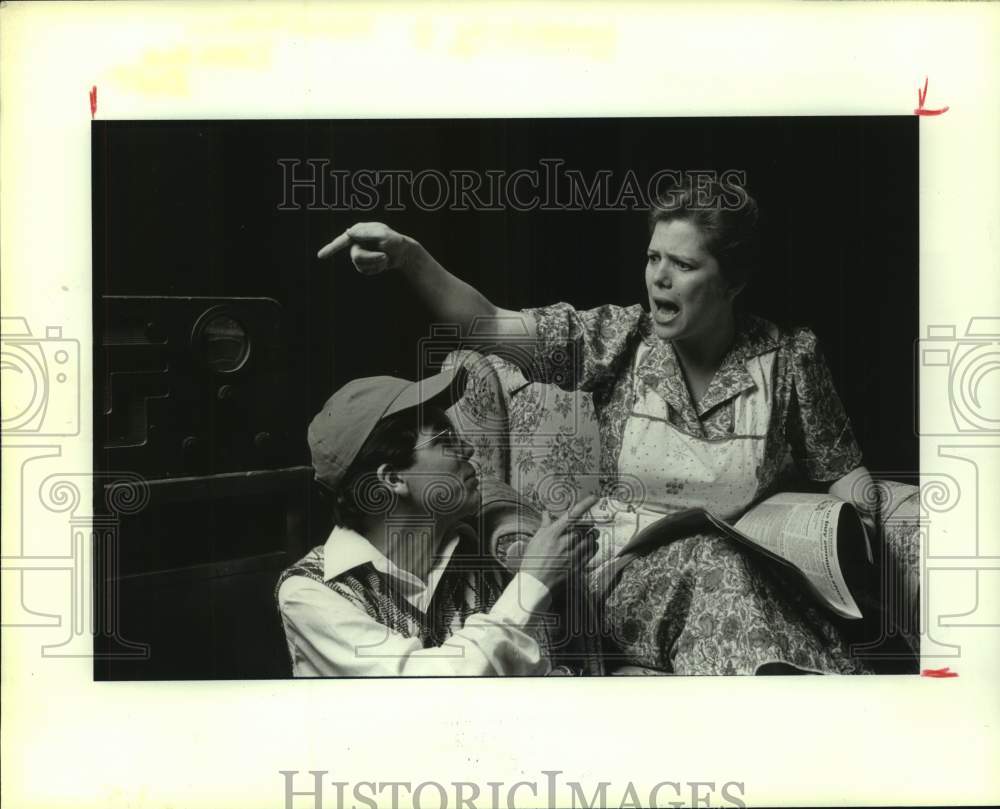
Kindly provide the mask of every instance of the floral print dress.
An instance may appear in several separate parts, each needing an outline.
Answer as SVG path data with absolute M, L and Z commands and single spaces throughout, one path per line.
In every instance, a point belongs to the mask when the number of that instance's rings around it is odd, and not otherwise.
M 607 560 L 641 523 L 643 514 L 664 514 L 698 505 L 723 516 L 734 516 L 756 501 L 777 491 L 791 460 L 812 483 L 829 484 L 861 465 L 861 454 L 814 335 L 802 327 L 785 333 L 758 317 L 740 316 L 734 342 L 700 401 L 693 403 L 671 344 L 654 336 L 649 315 L 640 307 L 605 306 L 580 312 L 565 304 L 528 310 L 538 322 L 538 344 L 530 374 L 533 380 L 591 392 L 601 433 L 601 485 L 605 497 L 594 512 L 616 524 L 611 547 L 602 547 L 598 559 Z M 715 533 L 701 533 L 658 548 L 627 566 L 603 607 L 605 624 L 621 662 L 682 674 L 753 674 L 775 669 L 858 674 L 867 668 L 851 655 L 834 619 L 772 566 Z

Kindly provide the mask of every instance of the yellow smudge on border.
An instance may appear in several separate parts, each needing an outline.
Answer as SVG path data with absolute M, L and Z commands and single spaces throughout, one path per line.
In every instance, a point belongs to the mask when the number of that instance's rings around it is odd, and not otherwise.
M 302 39 L 319 38 L 323 40 L 354 39 L 371 36 L 377 30 L 380 10 L 383 19 L 393 16 L 392 11 L 384 8 L 377 3 L 366 5 L 317 5 L 307 9 L 306 14 L 287 15 L 280 6 L 254 5 L 250 7 L 255 13 L 234 16 L 227 26 L 227 31 L 242 38 L 247 35 L 265 37 L 270 41 L 276 37 Z M 215 25 L 195 24 L 192 30 L 196 35 L 217 36 L 219 31 Z
M 499 54 L 506 52 L 563 58 L 577 56 L 589 59 L 607 61 L 614 57 L 617 47 L 615 28 L 605 25 L 550 21 L 526 22 L 521 20 L 492 18 L 487 20 L 464 21 L 458 25 L 450 49 L 452 55 L 467 59 L 488 53 Z
M 158 95 L 183 96 L 189 93 L 192 59 L 191 48 L 186 45 L 167 48 L 154 48 L 144 49 L 136 61 L 116 66 L 109 71 L 110 80 L 123 89 L 146 95 Z
M 113 67 L 109 72 L 110 79 L 122 89 L 145 95 L 181 97 L 191 95 L 194 77 L 204 71 L 251 70 L 265 70 L 271 63 L 271 44 L 261 38 L 253 41 L 214 43 L 197 46 L 185 44 L 144 49 L 136 60 Z

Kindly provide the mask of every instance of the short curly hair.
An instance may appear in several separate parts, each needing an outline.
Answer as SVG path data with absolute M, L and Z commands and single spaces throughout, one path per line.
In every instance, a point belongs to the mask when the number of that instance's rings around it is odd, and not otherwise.
M 732 188 L 713 181 L 696 190 L 690 187 L 676 186 L 664 190 L 651 205 L 648 215 L 648 224 L 650 236 L 659 222 L 687 221 L 699 228 L 705 239 L 706 249 L 717 261 L 723 277 L 732 285 L 742 285 L 748 282 L 756 269 L 759 253 L 757 230 L 759 213 L 755 199 L 741 187 L 736 195 Z M 712 200 L 710 205 L 701 204 L 702 199 Z M 729 203 L 734 196 L 739 202 Z

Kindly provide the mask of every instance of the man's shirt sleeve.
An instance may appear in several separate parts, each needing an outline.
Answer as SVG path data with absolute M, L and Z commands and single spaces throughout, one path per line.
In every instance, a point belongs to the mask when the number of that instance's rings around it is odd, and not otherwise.
M 517 573 L 489 612 L 474 614 L 442 646 L 425 648 L 420 638 L 403 636 L 378 622 L 353 603 L 322 583 L 304 577 L 292 576 L 283 583 L 278 594 L 279 605 L 292 659 L 294 676 L 452 676 L 541 675 L 549 673 L 550 665 L 535 640 L 523 630 L 548 601 L 549 590 L 528 573 Z

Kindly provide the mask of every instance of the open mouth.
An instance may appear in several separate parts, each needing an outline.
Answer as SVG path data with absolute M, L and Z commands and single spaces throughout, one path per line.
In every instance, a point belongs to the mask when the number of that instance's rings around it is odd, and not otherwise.
M 662 324 L 673 320 L 679 314 L 680 308 L 676 303 L 666 300 L 658 300 L 653 302 L 653 313 L 656 321 Z

